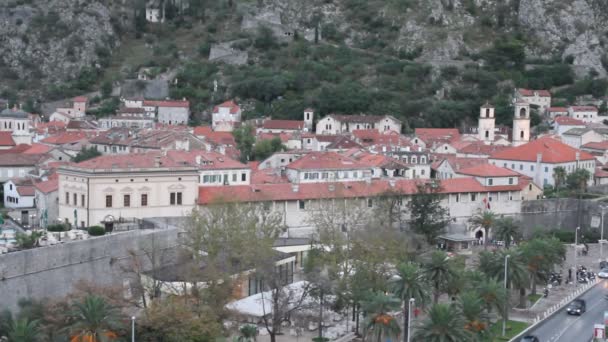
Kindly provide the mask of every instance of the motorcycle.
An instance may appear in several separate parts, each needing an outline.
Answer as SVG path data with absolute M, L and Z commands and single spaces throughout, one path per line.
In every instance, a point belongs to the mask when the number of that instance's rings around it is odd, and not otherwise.
M 543 293 L 543 297 L 546 298 L 547 298 L 549 293 L 549 289 L 548 288 L 544 288 Z

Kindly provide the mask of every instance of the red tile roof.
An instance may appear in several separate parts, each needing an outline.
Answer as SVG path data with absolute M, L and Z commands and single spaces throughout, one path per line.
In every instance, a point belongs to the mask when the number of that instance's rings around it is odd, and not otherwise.
M 278 137 L 283 143 L 287 143 L 291 135 L 286 133 L 263 133 L 263 132 L 258 134 L 256 138 L 258 142 L 259 141 L 266 140 L 271 140 Z
M 479 155 L 491 155 L 495 153 L 509 148 L 508 146 L 498 145 L 488 145 L 481 142 L 471 142 L 464 147 L 457 149 L 458 153 L 466 154 Z
M 443 161 L 447 161 L 449 163 L 453 170 L 457 171 L 458 170 L 482 164 L 487 164 L 488 160 L 485 158 L 478 158 L 458 157 L 454 155 L 437 154 L 433 154 L 432 157 L 436 157 L 436 159 L 431 165 L 431 169 L 437 169 Z
M 80 96 L 73 98 L 73 102 L 79 103 L 84 102 L 88 102 L 88 98 L 85 96 Z
M 520 146 L 508 148 L 508 149 L 493 154 L 490 158 L 494 159 L 536 162 L 538 154 L 542 154 L 542 163 L 555 163 L 576 162 L 576 154 L 578 151 L 580 160 L 594 160 L 595 158 L 587 152 L 581 151 L 554 139 L 547 137 L 543 137 Z
M 189 101 L 181 100 L 164 100 L 160 101 L 152 100 L 146 100 L 143 102 L 143 106 L 150 107 L 174 107 L 189 108 L 190 104 Z
M 34 184 L 34 187 L 41 192 L 46 194 L 54 191 L 58 190 L 58 179 L 59 178 L 55 177 L 52 179 L 50 179 L 46 181 L 39 182 Z
M 181 167 L 189 165 L 181 165 L 166 156 L 162 156 L 160 152 L 156 152 L 122 155 L 107 155 L 98 157 L 75 164 L 71 165 L 76 168 L 93 170 L 98 169 L 117 169 L 140 168 L 155 168 L 156 157 L 160 157 L 161 167 Z
M 550 107 L 546 109 L 548 110 L 546 111 L 553 112 L 566 112 L 568 111 L 567 107 Z
M 4 153 L 0 154 L 0 166 L 21 166 L 34 167 L 45 158 L 44 155 L 37 155 L 39 154 L 29 155 L 18 152 L 12 152 L 10 153 Z
M 212 130 L 210 126 L 199 126 L 194 128 L 193 135 L 200 137 L 204 137 L 211 142 L 220 145 L 230 145 L 235 146 L 236 142 L 232 133 L 230 132 L 216 132 Z
M 574 110 L 572 111 L 590 112 L 597 112 L 598 110 L 596 107 L 592 106 L 571 106 L 570 109 Z
M 551 95 L 549 91 L 547 90 L 534 90 L 522 88 L 518 89 L 518 91 L 522 96 L 530 97 L 528 96 L 534 96 L 534 93 L 537 92 L 539 96 L 544 97 L 550 97 Z
M 571 117 L 565 116 L 557 116 L 554 121 L 558 124 L 560 125 L 571 126 L 585 126 L 585 123 L 582 121 Z
M 604 141 L 600 142 L 590 142 L 581 146 L 581 148 L 593 149 L 598 150 L 608 150 L 608 141 Z
M 22 153 L 31 148 L 31 145 L 25 144 L 20 144 L 16 146 L 9 149 L 4 150 L 0 150 L 0 154 L 15 153 L 24 154 Z
M 452 128 L 416 128 L 415 131 L 415 136 L 419 138 L 428 144 L 434 142 L 439 142 L 437 143 L 446 142 L 451 142 L 455 141 L 460 140 L 460 134 L 458 129 Z
M 60 133 L 56 135 L 50 136 L 42 140 L 41 142 L 46 144 L 59 145 L 77 142 L 88 138 L 88 134 L 80 131 L 74 132 L 68 132 Z
M 46 145 L 37 143 L 33 143 L 35 144 L 32 144 L 30 148 L 29 148 L 22 153 L 26 154 L 43 154 L 48 152 L 53 149 L 53 147 Z
M 213 113 L 218 113 L 220 107 L 225 108 L 227 107 L 230 108 L 230 113 L 233 114 L 237 114 L 240 109 L 240 107 L 232 100 L 228 100 L 230 101 L 226 101 L 223 103 L 214 107 L 213 109 Z
M 2 131 L 0 133 L 0 146 L 16 146 L 16 144 L 12 137 L 12 132 Z
M 226 202 L 290 201 L 301 200 L 309 200 L 329 198 L 357 198 L 378 196 L 389 192 L 406 195 L 416 193 L 419 180 L 395 180 L 392 187 L 389 180 L 373 180 L 369 183 L 364 181 L 358 182 L 330 183 L 306 183 L 297 185 L 297 191 L 293 191 L 296 185 L 290 183 L 272 184 L 255 184 L 243 186 L 235 186 L 199 187 L 198 205 Z M 441 193 L 491 192 L 510 191 L 518 191 L 522 189 L 522 185 L 500 186 L 484 186 L 473 178 L 459 178 L 440 181 Z
M 520 176 L 520 174 L 514 171 L 501 167 L 496 166 L 491 164 L 483 164 L 479 165 L 460 169 L 455 172 L 465 175 L 480 177 L 501 177 Z
M 34 196 L 35 192 L 34 187 L 32 186 L 16 186 L 16 189 L 19 195 L 22 196 Z
M 350 169 L 365 169 L 370 167 L 353 159 L 334 152 L 311 152 L 294 161 L 286 166 L 286 168 L 298 170 L 310 170 L 321 169 L 325 170 L 329 169 L 333 170 Z
M 263 129 L 282 130 L 302 130 L 304 126 L 304 121 L 292 120 L 265 120 L 263 124 Z
M 250 167 L 238 161 L 217 152 L 211 152 L 199 150 L 194 150 L 190 151 L 168 151 L 166 156 L 178 164 L 187 164 L 196 166 L 200 169 L 205 170 L 228 169 L 247 169 Z M 201 160 L 199 165 L 196 160 Z

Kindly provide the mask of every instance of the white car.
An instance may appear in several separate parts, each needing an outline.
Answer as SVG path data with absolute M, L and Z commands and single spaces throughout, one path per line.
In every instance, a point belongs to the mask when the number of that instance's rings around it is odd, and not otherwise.
M 601 269 L 598 273 L 598 277 L 600 278 L 604 278 L 604 279 L 608 278 L 608 268 L 605 268 Z

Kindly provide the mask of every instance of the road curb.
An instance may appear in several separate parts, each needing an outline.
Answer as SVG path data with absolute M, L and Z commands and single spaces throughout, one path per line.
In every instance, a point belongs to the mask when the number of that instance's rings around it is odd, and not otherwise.
M 566 297 L 561 300 L 560 303 L 553 306 L 543 313 L 535 318 L 532 324 L 517 335 L 508 341 L 513 342 L 517 341 L 527 333 L 545 320 L 551 317 L 556 313 L 562 308 L 568 304 L 574 299 L 582 295 L 594 287 L 602 281 L 597 277 L 595 283 L 589 284 L 583 287 L 577 289 Z

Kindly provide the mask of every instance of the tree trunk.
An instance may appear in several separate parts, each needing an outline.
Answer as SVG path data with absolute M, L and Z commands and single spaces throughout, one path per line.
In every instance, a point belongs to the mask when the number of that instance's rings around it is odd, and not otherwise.
M 521 308 L 525 308 L 526 306 L 526 291 L 525 287 L 521 287 L 519 290 L 519 307 Z
M 273 332 L 269 333 L 270 338 L 270 342 L 276 342 L 276 334 L 273 330 Z
M 531 293 L 534 295 L 536 295 L 537 291 L 536 277 L 533 274 L 532 276 L 532 286 Z
M 403 342 L 407 342 L 408 338 L 408 322 L 409 310 L 409 306 L 408 308 L 409 303 L 408 301 L 404 301 L 403 307 L 404 315 L 403 324 L 404 328 L 403 335 Z

